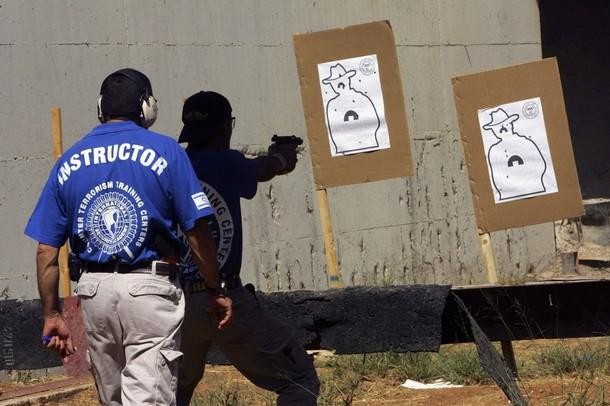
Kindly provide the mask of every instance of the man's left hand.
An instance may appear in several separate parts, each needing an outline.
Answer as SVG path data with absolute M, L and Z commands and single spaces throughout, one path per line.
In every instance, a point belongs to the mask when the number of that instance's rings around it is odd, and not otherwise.
M 232 320 L 232 303 L 231 299 L 223 294 L 216 295 L 209 295 L 210 305 L 210 312 L 215 315 L 215 316 L 218 321 L 218 328 L 221 329 L 228 325 Z
M 58 312 L 44 317 L 44 324 L 42 334 L 44 338 L 49 338 L 49 340 L 44 342 L 46 348 L 56 352 L 62 357 L 64 362 L 68 362 L 68 357 L 76 352 L 76 349 L 73 344 L 70 331 L 63 318 Z

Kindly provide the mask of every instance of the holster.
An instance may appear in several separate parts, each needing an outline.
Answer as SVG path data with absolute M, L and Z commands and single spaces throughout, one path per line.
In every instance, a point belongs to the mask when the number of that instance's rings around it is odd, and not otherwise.
M 70 253 L 68 257 L 68 267 L 70 278 L 70 280 L 74 282 L 78 282 L 83 271 L 82 268 L 82 264 L 80 260 L 76 254 Z

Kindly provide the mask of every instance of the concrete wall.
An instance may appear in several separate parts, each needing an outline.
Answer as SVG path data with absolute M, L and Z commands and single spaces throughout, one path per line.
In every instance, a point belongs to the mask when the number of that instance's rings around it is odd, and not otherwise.
M 180 129 L 180 111 L 183 100 L 199 89 L 212 89 L 228 95 L 238 119 L 234 135 L 236 146 L 252 153 L 265 149 L 273 133 L 306 135 L 291 34 L 319 30 L 384 19 L 391 20 L 397 43 L 414 157 L 416 176 L 328 190 L 338 255 L 346 285 L 437 283 L 468 284 L 485 282 L 467 175 L 458 130 L 450 80 L 453 76 L 540 59 L 539 15 L 535 0 L 412 0 L 406 1 L 358 0 L 228 0 L 206 1 L 116 0 L 92 3 L 73 0 L 5 1 L 0 4 L 0 119 L 2 123 L 0 158 L 0 259 L 0 298 L 36 298 L 34 243 L 21 234 L 52 164 L 50 108 L 62 107 L 65 147 L 71 145 L 96 123 L 95 103 L 101 81 L 109 72 L 129 65 L 149 75 L 161 109 L 155 131 L 176 135 Z M 294 174 L 261 185 L 256 199 L 244 204 L 246 243 L 243 276 L 263 290 L 327 289 L 325 255 L 309 155 L 306 149 Z M 502 279 L 518 279 L 542 269 L 555 257 L 553 225 L 547 224 L 492 234 L 498 267 Z

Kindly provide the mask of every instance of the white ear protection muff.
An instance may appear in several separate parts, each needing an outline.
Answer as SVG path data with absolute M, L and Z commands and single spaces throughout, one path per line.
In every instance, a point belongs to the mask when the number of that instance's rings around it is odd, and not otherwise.
M 98 99 L 97 100 L 97 113 L 98 119 L 101 123 L 105 123 L 105 121 L 106 121 L 102 112 L 101 101 L 102 103 L 102 95 L 99 95 Z
M 144 128 L 148 128 L 153 125 L 156 120 L 158 111 L 157 102 L 154 96 L 150 95 L 142 99 L 140 115 L 141 120 L 141 124 Z
M 132 69 L 122 69 L 116 72 L 114 72 L 126 77 L 137 85 L 143 87 L 144 91 L 140 98 L 140 110 L 139 108 L 140 125 L 145 128 L 148 128 L 153 125 L 156 120 L 158 111 L 157 102 L 151 91 L 151 86 L 149 80 L 145 75 Z M 100 94 L 97 101 L 98 120 L 102 123 L 106 122 L 102 108 L 102 95 Z M 102 83 L 102 88 L 105 86 Z

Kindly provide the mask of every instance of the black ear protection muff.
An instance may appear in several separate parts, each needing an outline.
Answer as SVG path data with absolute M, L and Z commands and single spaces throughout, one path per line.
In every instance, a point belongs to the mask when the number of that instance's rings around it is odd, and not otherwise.
M 126 68 L 115 72 L 108 76 L 116 75 L 120 75 L 125 77 L 135 84 L 142 92 L 139 102 L 139 109 L 140 125 L 145 128 L 152 126 L 156 119 L 158 110 L 155 98 L 152 93 L 152 87 L 149 80 L 145 75 L 138 71 L 130 68 Z M 107 77 L 102 84 L 100 94 L 97 101 L 98 120 L 103 123 L 106 121 L 102 106 L 103 97 L 102 92 L 107 79 Z

